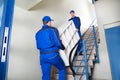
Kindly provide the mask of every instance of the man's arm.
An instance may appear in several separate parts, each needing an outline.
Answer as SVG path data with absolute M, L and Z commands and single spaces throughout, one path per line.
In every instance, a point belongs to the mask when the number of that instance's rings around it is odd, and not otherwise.
M 54 41 L 56 46 L 63 50 L 65 49 L 64 44 L 63 46 L 61 39 L 60 41 L 59 33 L 57 29 L 54 29 L 53 33 Z
M 76 17 L 76 27 L 79 31 L 80 30 L 81 22 L 81 21 L 79 17 Z
M 71 18 L 67 21 L 71 21 L 73 19 Z

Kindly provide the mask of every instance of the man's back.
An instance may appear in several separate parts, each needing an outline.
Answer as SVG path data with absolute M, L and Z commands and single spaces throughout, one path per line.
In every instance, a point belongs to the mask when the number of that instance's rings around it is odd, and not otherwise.
M 36 36 L 37 48 L 41 50 L 42 51 L 49 51 L 54 50 L 58 51 L 59 49 L 64 48 L 64 47 L 61 42 L 59 38 L 59 34 L 57 29 L 49 26 L 44 25 L 42 29 L 37 32 Z
M 54 29 L 53 29 L 50 27 L 43 27 L 42 29 L 37 32 L 36 36 L 37 44 L 37 48 L 40 49 L 45 49 L 50 48 L 54 46 L 54 44 L 51 37 L 52 37 L 52 34 Z

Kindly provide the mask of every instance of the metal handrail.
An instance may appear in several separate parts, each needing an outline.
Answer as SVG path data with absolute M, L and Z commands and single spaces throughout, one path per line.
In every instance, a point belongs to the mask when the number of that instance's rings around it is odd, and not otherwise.
M 71 51 L 69 56 L 69 60 L 70 68 L 73 73 L 73 76 L 77 75 L 76 74 L 72 66 L 73 66 L 71 59 L 73 50 L 76 48 L 80 40 L 75 44 L 75 45 Z
M 95 30 L 92 24 L 91 24 L 89 28 L 87 30 L 84 35 L 86 34 L 89 29 L 93 28 L 85 41 L 83 39 L 83 48 L 82 47 L 81 52 L 83 49 L 84 52 L 84 56 L 80 62 L 79 67 L 75 70 L 73 67 L 74 64 L 76 64 L 72 62 L 74 61 L 71 61 L 72 54 L 74 50 L 77 46 L 78 45 L 80 40 L 77 42 L 71 51 L 69 57 L 70 68 L 73 73 L 74 79 L 75 80 L 76 80 L 75 75 L 77 74 L 80 67 L 83 61 L 85 62 L 85 66 L 82 72 L 83 75 L 85 70 L 87 71 L 86 72 L 86 79 L 89 80 L 88 76 L 89 78 L 88 67 L 88 60 L 89 60 L 92 53 L 92 51 L 94 47 L 94 46 L 98 46 L 95 44 L 97 44 L 95 39 L 96 39 L 95 35 L 96 36 Z M 90 39 L 93 40 L 92 43 L 90 41 L 90 45 L 91 44 L 93 45 L 86 46 L 86 42 L 89 41 L 89 38 L 92 38 L 90 36 L 92 35 L 93 33 L 93 39 Z M 91 52 L 90 50 L 90 54 L 87 59 L 87 53 L 88 49 L 87 48 L 92 46 L 91 50 L 90 48 Z M 78 52 L 76 58 L 74 54 L 74 56 L 76 60 L 79 54 Z M 83 77 L 81 75 L 79 80 Z M 93 23 L 95 20 L 92 22 Z M 73 60 L 74 60 L 74 59 L 73 58 Z M 86 69 L 87 69 L 88 70 L 86 70 Z
M 73 73 L 74 78 L 75 76 L 78 72 L 83 61 L 85 60 L 86 62 L 85 61 L 86 65 L 85 63 L 86 66 L 90 57 L 89 55 L 88 60 L 86 54 L 87 52 L 87 51 L 86 52 L 85 54 L 85 51 L 84 52 L 84 57 L 80 62 L 79 67 L 75 70 L 73 67 L 74 64 L 72 64 L 71 58 L 70 58 L 72 54 L 73 51 L 78 44 L 80 42 L 78 42 L 71 51 L 70 54 L 69 59 L 70 67 Z M 83 41 L 83 47 L 86 47 L 86 43 Z M 82 74 L 83 74 L 85 70 L 87 67 L 83 69 Z M 92 51 L 93 47 L 92 47 L 90 55 L 92 53 Z M 86 48 L 83 50 L 85 50 L 88 50 Z M 77 58 L 79 54 L 78 52 L 77 56 Z M 88 74 L 88 71 L 85 73 Z M 82 77 L 81 75 L 80 78 Z M 92 46 L 94 46 L 93 44 Z M 86 57 L 85 58 L 85 56 L 86 56 Z
M 93 24 L 95 22 L 96 18 L 95 18 L 91 23 L 89 27 L 85 32 L 83 35 L 84 36 L 89 29 Z

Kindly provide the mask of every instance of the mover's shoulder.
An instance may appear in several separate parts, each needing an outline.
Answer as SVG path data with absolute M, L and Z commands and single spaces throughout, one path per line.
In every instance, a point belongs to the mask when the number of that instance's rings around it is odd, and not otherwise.
M 59 30 L 55 27 L 50 27 L 52 30 L 57 31 Z

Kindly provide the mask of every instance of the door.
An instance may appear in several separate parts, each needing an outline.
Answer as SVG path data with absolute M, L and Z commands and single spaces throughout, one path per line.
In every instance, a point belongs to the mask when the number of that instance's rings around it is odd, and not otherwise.
M 105 29 L 106 38 L 108 49 L 109 55 L 111 66 L 113 80 L 120 80 L 120 26 L 116 26 L 111 28 Z

